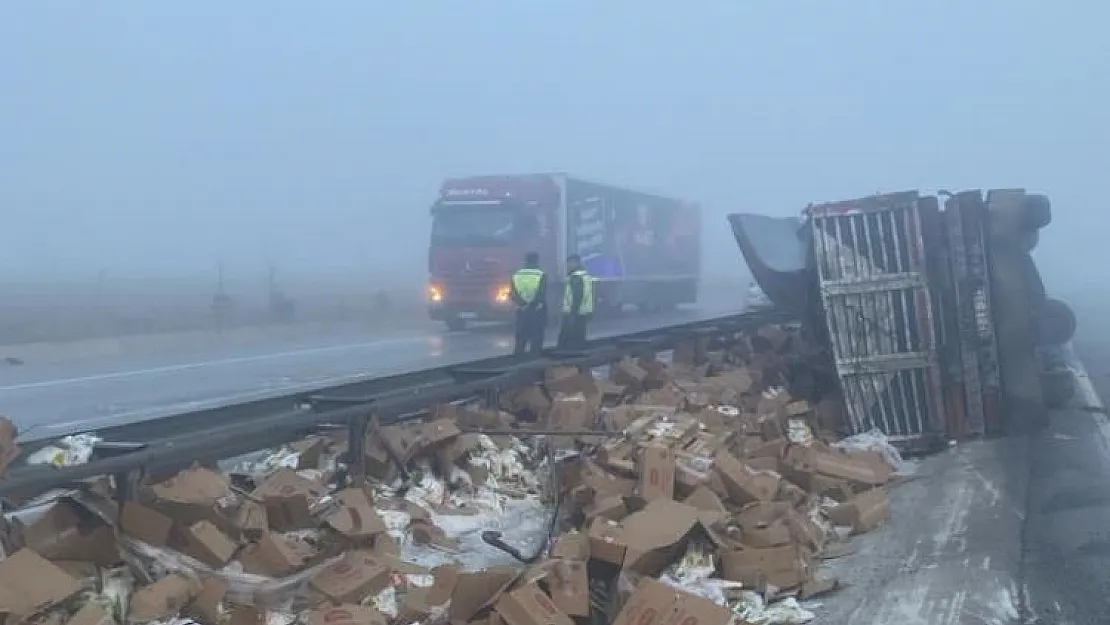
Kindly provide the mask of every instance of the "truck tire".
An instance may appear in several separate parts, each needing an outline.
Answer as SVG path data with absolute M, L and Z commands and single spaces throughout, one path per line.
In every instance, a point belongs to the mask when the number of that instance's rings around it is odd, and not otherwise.
M 1027 194 L 1019 209 L 1021 213 L 1019 221 L 1026 230 L 1038 230 L 1047 226 L 1051 223 L 1052 215 L 1050 199 L 1046 195 L 1040 194 Z
M 1034 321 L 1037 344 L 1043 346 L 1061 345 L 1071 340 L 1077 330 L 1077 320 L 1073 310 L 1065 303 L 1057 299 L 1047 298 L 1035 313 Z
M 467 321 L 459 317 L 450 317 L 445 320 L 445 324 L 448 330 L 454 332 L 460 332 L 466 330 L 467 326 Z

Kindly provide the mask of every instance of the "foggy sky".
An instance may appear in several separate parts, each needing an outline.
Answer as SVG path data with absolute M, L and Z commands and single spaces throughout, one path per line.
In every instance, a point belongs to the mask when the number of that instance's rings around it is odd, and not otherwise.
M 1074 276 L 1076 262 L 1105 256 L 1105 179 L 1110 162 L 1110 47 L 1104 36 L 1110 5 L 1093 1 L 995 0 L 624 1 L 306 2 L 252 0 L 164 2 L 100 1 L 10 1 L 0 6 L 0 276 L 9 277 L 195 273 L 210 271 L 221 256 L 232 271 L 257 272 L 270 260 L 298 270 L 424 271 L 429 207 L 441 178 L 465 174 L 558 171 L 700 201 L 706 211 L 709 272 L 742 263 L 722 217 L 733 210 L 793 214 L 810 201 L 842 199 L 882 190 L 1023 186 L 1052 196 L 1056 219 L 1037 251 L 1044 273 Z

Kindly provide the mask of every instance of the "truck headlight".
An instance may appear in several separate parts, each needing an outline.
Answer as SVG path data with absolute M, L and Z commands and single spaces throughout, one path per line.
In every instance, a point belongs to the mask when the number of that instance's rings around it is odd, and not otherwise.
M 427 291 L 427 297 L 430 302 L 441 302 L 443 299 L 443 292 L 440 286 L 434 285 L 429 285 Z
M 502 286 L 498 288 L 495 297 L 495 301 L 502 304 L 510 302 L 511 296 L 511 288 L 508 286 Z

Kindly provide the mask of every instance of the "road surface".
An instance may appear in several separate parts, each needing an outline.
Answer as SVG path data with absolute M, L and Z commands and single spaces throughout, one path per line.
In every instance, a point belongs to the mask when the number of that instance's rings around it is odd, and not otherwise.
M 24 436 L 40 438 L 245 401 L 393 373 L 411 371 L 508 353 L 513 346 L 509 328 L 492 326 L 465 333 L 419 331 L 397 334 L 341 335 L 251 347 L 206 346 L 169 353 L 111 357 L 68 363 L 36 364 L 0 369 L 0 413 L 13 419 Z M 740 309 L 740 299 L 723 298 L 669 314 L 643 317 L 636 316 L 596 323 L 590 335 L 615 334 L 726 314 Z
M 860 625 L 1032 625 L 1102 625 L 1110 621 L 1110 426 L 1102 399 L 1110 397 L 1110 334 L 1103 331 L 1100 321 L 1110 315 L 1110 305 L 1082 299 L 1075 301 L 1079 324 L 1071 362 L 1081 389 L 1069 408 L 1050 411 L 1044 425 L 1033 424 L 1002 438 L 963 442 L 918 462 L 912 479 L 892 491 L 892 520 L 885 529 L 859 537 L 852 555 L 835 560 L 825 570 L 847 584 L 847 589 L 822 599 L 820 622 Z

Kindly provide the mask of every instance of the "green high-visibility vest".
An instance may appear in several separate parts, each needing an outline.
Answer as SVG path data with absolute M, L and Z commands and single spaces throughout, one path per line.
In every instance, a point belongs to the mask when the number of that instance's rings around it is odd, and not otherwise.
M 542 270 L 535 268 L 529 268 L 525 267 L 518 270 L 512 275 L 512 284 L 516 291 L 526 303 L 532 303 L 536 297 L 544 274 Z
M 579 314 L 592 314 L 594 310 L 595 300 L 594 278 L 588 274 L 585 270 L 576 270 L 569 275 L 574 276 L 581 276 L 582 280 L 582 300 L 579 309 Z M 568 280 L 565 290 L 563 308 L 564 313 L 570 313 L 572 310 L 573 297 L 570 281 Z

